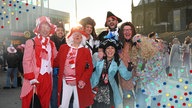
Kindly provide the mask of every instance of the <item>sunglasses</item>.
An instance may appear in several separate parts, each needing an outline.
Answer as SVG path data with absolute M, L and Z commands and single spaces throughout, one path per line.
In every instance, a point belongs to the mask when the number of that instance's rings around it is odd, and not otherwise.
M 141 43 L 141 39 L 138 39 L 137 41 L 132 44 L 136 46 L 138 44 L 136 43 Z

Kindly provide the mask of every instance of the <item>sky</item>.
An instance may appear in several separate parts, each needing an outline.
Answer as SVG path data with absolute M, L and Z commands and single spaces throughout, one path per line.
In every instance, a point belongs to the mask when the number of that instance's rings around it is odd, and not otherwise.
M 75 26 L 76 24 L 76 22 L 78 22 L 83 18 L 88 16 L 94 19 L 96 23 L 96 28 L 100 28 L 104 27 L 105 22 L 107 14 L 107 11 L 110 11 L 117 16 L 123 20 L 122 22 L 131 21 L 131 4 L 132 0 L 53 0 L 49 0 L 49 6 L 50 8 L 70 13 L 71 21 L 70 19 L 71 26 Z M 134 5 L 139 4 L 137 3 L 141 0 L 133 0 L 134 1 Z M 77 10 L 77 14 L 76 13 L 75 3 L 76 1 Z M 77 18 L 76 19 L 76 14 L 77 16 Z

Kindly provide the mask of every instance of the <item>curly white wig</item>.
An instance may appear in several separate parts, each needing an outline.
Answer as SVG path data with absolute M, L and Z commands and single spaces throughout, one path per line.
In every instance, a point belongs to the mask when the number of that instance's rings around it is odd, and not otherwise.
M 78 32 L 74 32 L 69 38 L 66 38 L 66 43 L 70 46 L 74 43 L 73 38 L 74 34 Z M 82 33 L 81 36 L 82 34 L 82 40 L 80 44 L 80 45 L 85 46 L 86 44 L 86 35 L 85 37 Z

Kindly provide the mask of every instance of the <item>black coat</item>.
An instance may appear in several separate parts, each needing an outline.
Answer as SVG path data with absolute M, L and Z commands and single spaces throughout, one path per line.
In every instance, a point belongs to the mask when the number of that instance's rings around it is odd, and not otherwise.
M 106 36 L 107 35 L 109 31 L 102 31 L 98 36 L 98 40 L 103 41 L 104 40 L 104 36 Z
M 18 67 L 19 73 L 20 71 L 23 75 L 23 67 L 22 62 L 23 64 L 22 60 L 23 62 L 23 52 L 21 50 L 17 50 L 17 52 L 19 59 Z
M 57 52 L 62 44 L 66 44 L 66 41 L 64 37 L 61 41 L 55 34 L 53 37 L 52 35 L 50 39 L 55 43 L 55 45 L 57 50 Z
M 19 57 L 17 53 L 8 53 L 6 57 L 8 66 L 8 68 L 17 68 L 19 63 Z
M 104 41 L 104 39 L 105 41 L 104 36 L 108 35 L 109 31 L 110 30 L 105 30 L 107 31 L 103 31 L 98 35 L 97 39 L 101 41 Z M 118 34 L 120 30 L 121 29 L 118 29 Z

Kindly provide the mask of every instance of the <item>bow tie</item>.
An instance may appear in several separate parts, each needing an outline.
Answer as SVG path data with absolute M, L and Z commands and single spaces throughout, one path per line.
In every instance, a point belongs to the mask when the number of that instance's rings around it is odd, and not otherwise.
M 105 39 L 109 39 L 113 38 L 114 40 L 115 36 L 111 31 L 108 35 L 104 36 Z

